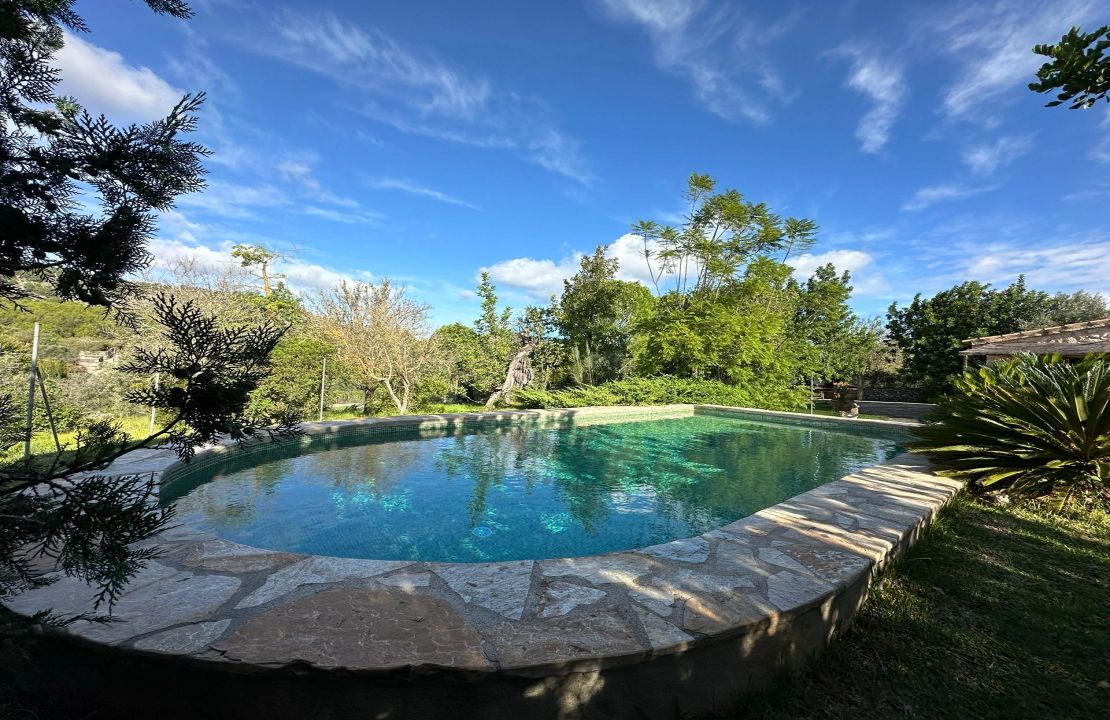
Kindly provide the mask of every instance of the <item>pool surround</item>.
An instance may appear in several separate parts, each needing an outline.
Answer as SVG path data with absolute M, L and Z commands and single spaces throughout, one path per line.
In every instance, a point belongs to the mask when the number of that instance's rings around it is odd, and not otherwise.
M 683 713 L 728 709 L 736 696 L 813 657 L 852 620 L 874 573 L 906 546 L 959 489 L 960 483 L 933 475 L 923 457 L 903 454 L 701 535 L 640 549 L 585 557 L 482 563 L 437 563 L 306 556 L 242 546 L 189 527 L 175 527 L 150 540 L 164 551 L 131 582 L 114 611 L 122 622 L 103 624 L 80 622 L 50 633 L 146 673 L 196 672 L 210 679 L 228 671 L 284 700 L 273 707 L 278 715 L 343 692 L 371 716 L 432 717 L 453 696 L 477 717 L 670 717 Z M 701 405 L 618 407 L 386 418 L 305 424 L 306 436 L 422 430 L 509 423 L 575 424 L 629 416 L 660 418 L 699 414 L 753 416 L 850 432 L 903 433 L 912 423 L 837 418 Z M 54 584 L 7 600 L 9 609 L 26 615 L 48 607 L 62 614 L 88 611 L 92 590 L 79 581 L 62 577 Z M 182 467 L 168 450 L 142 450 L 123 457 L 108 470 L 115 474 L 153 473 L 169 478 Z M 263 441 L 242 447 L 226 443 L 199 451 L 192 464 L 218 462 L 226 452 L 249 452 Z M 307 673 L 324 694 L 292 690 Z M 235 691 L 217 695 L 224 707 L 237 701 Z

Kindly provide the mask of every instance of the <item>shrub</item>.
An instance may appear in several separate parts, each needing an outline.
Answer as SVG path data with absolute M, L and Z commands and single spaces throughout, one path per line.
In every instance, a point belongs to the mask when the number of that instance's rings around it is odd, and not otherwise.
M 552 391 L 527 389 L 518 390 L 514 395 L 514 403 L 520 407 L 531 408 L 554 408 L 611 405 L 656 405 L 690 403 L 753 407 L 788 410 L 803 408 L 807 390 L 751 387 L 732 385 L 717 381 L 662 376 L 647 378 L 633 378 L 605 383 L 597 386 L 584 386 Z
M 1016 497 L 1046 497 L 1057 509 L 1079 494 L 1091 494 L 1105 501 L 1110 497 L 1110 365 L 1104 357 L 1091 357 L 1072 365 L 1055 356 L 1040 357 L 1025 355 L 966 373 L 955 381 L 955 392 L 941 399 L 930 423 L 914 431 L 920 440 L 910 446 L 937 461 L 943 474 L 967 479 L 973 491 L 988 492 L 1005 490 Z

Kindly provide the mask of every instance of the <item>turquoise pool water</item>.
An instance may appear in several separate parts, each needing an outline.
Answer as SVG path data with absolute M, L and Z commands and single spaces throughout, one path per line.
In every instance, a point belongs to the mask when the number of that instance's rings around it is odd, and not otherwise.
M 163 504 L 176 503 L 178 520 L 246 545 L 301 553 L 375 559 L 465 562 L 577 556 L 640 547 L 703 533 L 872 464 L 885 461 L 898 452 L 897 441 L 813 427 L 707 416 L 673 419 L 630 421 L 555 428 L 515 426 L 445 433 L 435 438 L 404 433 L 313 441 L 309 448 L 288 444 L 175 477 L 163 486 Z

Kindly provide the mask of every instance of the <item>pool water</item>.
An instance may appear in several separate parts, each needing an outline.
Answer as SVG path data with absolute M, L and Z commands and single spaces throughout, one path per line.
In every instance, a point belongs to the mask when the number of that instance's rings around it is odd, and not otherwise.
M 867 466 L 886 461 L 899 451 L 895 440 L 791 424 L 705 416 L 551 428 L 524 425 L 453 432 L 432 437 L 401 433 L 314 441 L 307 449 L 292 442 L 181 475 L 164 484 L 162 504 L 176 503 L 178 520 L 242 544 L 291 552 L 371 559 L 466 562 L 578 556 L 641 547 L 706 532 Z

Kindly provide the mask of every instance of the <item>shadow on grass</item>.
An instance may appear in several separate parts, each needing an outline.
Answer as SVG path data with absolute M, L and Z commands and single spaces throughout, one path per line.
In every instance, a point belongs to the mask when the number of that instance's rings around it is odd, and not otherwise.
M 881 578 L 850 632 L 833 645 L 824 657 L 802 675 L 785 679 L 768 692 L 744 699 L 732 717 L 739 719 L 818 718 L 1104 718 L 1110 716 L 1110 620 L 1110 516 L 1098 512 L 1084 520 L 1047 515 L 1032 510 L 989 507 L 961 497 L 938 521 L 923 540 Z

